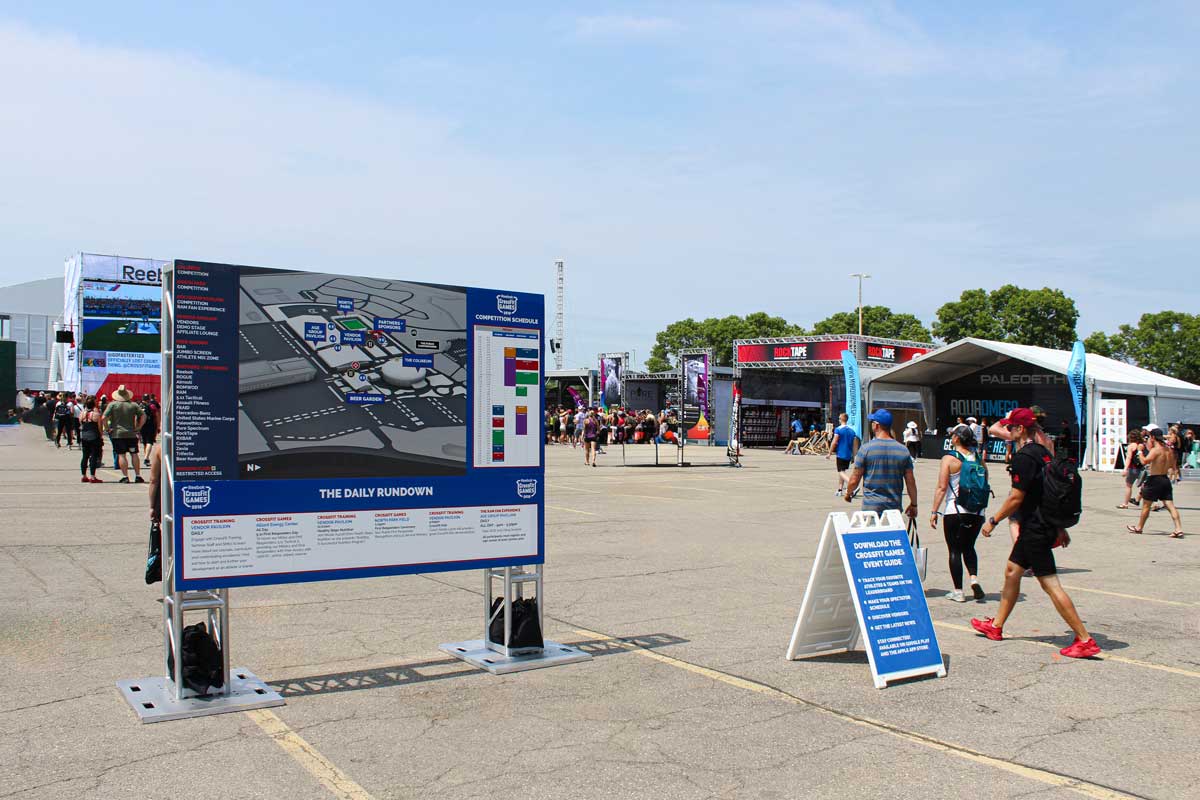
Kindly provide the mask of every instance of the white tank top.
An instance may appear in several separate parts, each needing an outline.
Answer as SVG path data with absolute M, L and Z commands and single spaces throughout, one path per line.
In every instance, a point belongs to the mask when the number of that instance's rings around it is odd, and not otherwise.
M 957 505 L 956 500 L 959 489 L 961 472 L 961 467 L 958 472 L 952 472 L 949 477 L 949 483 L 942 513 L 945 515 L 973 513 L 978 515 L 982 515 L 986 512 L 986 507 L 976 512 L 971 512 L 961 509 Z M 976 458 L 973 455 L 965 457 L 966 462 L 974 462 Z M 961 456 L 961 452 L 955 456 Z

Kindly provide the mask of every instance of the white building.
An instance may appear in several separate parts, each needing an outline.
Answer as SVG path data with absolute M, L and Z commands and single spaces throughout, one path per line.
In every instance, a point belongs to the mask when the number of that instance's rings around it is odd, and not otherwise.
M 16 341 L 16 385 L 18 389 L 27 388 L 35 389 L 58 388 L 59 375 L 51 376 L 54 349 L 55 330 L 63 316 L 63 278 L 47 278 L 0 288 L 0 338 Z

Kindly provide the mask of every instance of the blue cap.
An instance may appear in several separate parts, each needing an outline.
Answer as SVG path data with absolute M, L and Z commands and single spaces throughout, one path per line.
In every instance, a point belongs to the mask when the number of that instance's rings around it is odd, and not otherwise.
M 890 428 L 893 422 L 893 418 L 891 412 L 886 409 L 878 409 L 868 416 L 868 420 L 876 422 L 885 427 Z

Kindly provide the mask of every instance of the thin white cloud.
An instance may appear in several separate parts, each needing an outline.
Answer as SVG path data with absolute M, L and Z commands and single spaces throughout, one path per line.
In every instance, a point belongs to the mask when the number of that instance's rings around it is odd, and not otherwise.
M 1156 239 L 1191 239 L 1200 241 L 1200 198 L 1190 198 L 1163 203 L 1149 210 L 1142 221 L 1140 229 L 1145 236 Z
M 658 16 L 612 15 L 584 16 L 575 20 L 575 33 L 582 38 L 603 39 L 651 38 L 673 33 L 682 29 L 683 25 L 678 21 L 670 18 Z

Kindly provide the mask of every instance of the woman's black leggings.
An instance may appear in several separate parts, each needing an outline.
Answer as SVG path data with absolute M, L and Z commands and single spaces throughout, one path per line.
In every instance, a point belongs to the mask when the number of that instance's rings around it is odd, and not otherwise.
M 94 441 L 81 440 L 80 445 L 82 450 L 81 463 L 81 474 L 86 475 L 90 472 L 93 477 L 100 463 L 102 451 L 102 442 L 98 439 Z
M 949 514 L 943 517 L 943 531 L 949 554 L 949 569 L 955 590 L 963 589 L 963 568 L 964 564 L 969 575 L 976 575 L 978 571 L 978 561 L 974 546 L 984 520 L 983 515 L 965 514 Z

